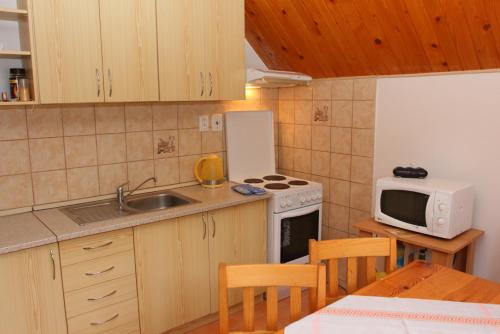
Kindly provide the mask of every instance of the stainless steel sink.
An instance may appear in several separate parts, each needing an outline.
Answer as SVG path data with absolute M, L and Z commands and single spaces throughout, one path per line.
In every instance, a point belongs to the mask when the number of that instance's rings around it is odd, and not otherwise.
M 189 204 L 198 203 L 198 201 L 171 191 L 160 191 L 158 192 L 136 195 L 126 198 L 124 205 L 121 209 L 118 202 L 114 199 L 100 201 L 69 206 L 59 210 L 79 225 L 84 225 L 111 219 L 118 218 L 141 213 L 162 210 L 167 210 L 176 207 Z
M 158 192 L 160 193 L 145 194 L 133 196 L 126 199 L 124 205 L 123 209 L 127 211 L 134 212 L 142 212 L 162 210 L 180 206 L 190 204 L 197 202 L 197 201 L 175 193 L 171 192 Z

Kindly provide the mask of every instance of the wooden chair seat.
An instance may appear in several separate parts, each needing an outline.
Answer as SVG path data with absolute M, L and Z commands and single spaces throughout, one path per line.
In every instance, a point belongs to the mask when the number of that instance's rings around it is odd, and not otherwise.
M 396 238 L 352 238 L 350 239 L 327 240 L 317 241 L 312 238 L 309 242 L 309 255 L 311 264 L 319 264 L 323 261 L 327 261 L 328 265 L 327 271 L 328 283 L 326 298 L 327 303 L 335 302 L 344 296 L 339 294 L 338 283 L 338 259 L 347 258 L 347 294 L 350 294 L 358 289 L 358 269 L 358 258 L 366 258 L 366 275 L 365 280 L 368 285 L 376 280 L 376 273 L 375 262 L 377 256 L 386 258 L 385 269 L 388 274 L 396 268 Z M 312 303 L 316 302 L 312 293 L 310 297 Z
M 219 324 L 220 334 L 229 334 L 229 328 L 228 288 L 243 288 L 243 310 L 244 332 L 230 332 L 234 334 L 239 333 L 269 334 L 284 333 L 278 329 L 278 287 L 290 287 L 290 321 L 295 321 L 299 319 L 302 313 L 302 288 L 309 288 L 314 295 L 315 304 L 310 304 L 309 312 L 313 312 L 325 305 L 326 283 L 326 269 L 324 265 L 299 264 L 280 264 L 228 265 L 222 263 L 219 267 Z M 255 331 L 254 316 L 255 288 L 261 288 L 266 287 L 266 317 L 267 326 L 266 330 L 259 330 Z

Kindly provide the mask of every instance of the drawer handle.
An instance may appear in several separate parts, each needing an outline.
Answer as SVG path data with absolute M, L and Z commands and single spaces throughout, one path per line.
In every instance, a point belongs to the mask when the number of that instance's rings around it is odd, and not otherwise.
M 107 242 L 103 244 L 95 246 L 87 247 L 83 247 L 83 251 L 84 250 L 88 251 L 97 249 L 109 246 L 114 242 L 112 241 L 108 241 L 110 242 Z
M 86 272 L 85 275 L 90 276 L 94 276 L 102 274 L 110 271 L 114 269 L 115 267 L 116 266 L 112 266 L 104 270 L 97 272 Z
M 117 290 L 113 290 L 113 291 L 105 295 L 99 297 L 93 298 L 89 298 L 86 300 L 91 301 L 96 301 L 112 296 L 117 293 Z
M 90 325 L 93 326 L 98 326 L 106 324 L 114 320 L 119 317 L 119 313 L 116 313 L 115 315 L 108 319 L 100 322 L 91 322 Z

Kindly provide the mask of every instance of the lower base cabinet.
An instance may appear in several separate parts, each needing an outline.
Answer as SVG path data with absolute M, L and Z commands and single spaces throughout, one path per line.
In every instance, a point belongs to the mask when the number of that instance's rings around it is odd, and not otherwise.
M 19 334 L 67 334 L 63 292 L 60 269 L 58 245 L 56 243 L 6 254 L 0 256 L 0 333 Z
M 140 226 L 134 228 L 134 239 L 141 334 L 160 334 L 174 328 L 218 311 L 218 291 L 217 287 L 219 262 L 225 262 L 231 264 L 266 263 L 267 223 L 267 204 L 265 200 L 254 202 L 213 211 Z M 230 301 L 234 304 L 241 302 L 240 293 L 232 293 Z

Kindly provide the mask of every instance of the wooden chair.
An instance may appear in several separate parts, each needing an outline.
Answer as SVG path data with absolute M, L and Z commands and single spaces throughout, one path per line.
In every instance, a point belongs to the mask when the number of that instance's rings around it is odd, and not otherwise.
M 272 264 L 238 265 L 228 265 L 221 263 L 219 267 L 219 328 L 221 334 L 229 334 L 228 288 L 243 288 L 243 307 L 244 333 L 283 333 L 278 331 L 278 287 L 286 286 L 290 287 L 290 315 L 291 321 L 297 321 L 301 315 L 301 296 L 302 288 L 310 288 L 315 295 L 315 304 L 310 306 L 310 313 L 325 305 L 326 283 L 326 269 L 324 265 Z M 266 287 L 267 306 L 266 304 L 267 331 L 255 331 L 254 316 L 254 309 L 255 293 L 253 288 Z
M 385 269 L 388 274 L 396 269 L 396 265 L 397 251 L 395 238 L 352 238 L 350 239 L 344 239 L 317 241 L 313 239 L 309 240 L 309 255 L 311 264 L 319 264 L 323 261 L 328 261 L 328 280 L 329 282 L 326 295 L 326 300 L 327 304 L 339 299 L 338 282 L 338 260 L 342 258 L 347 258 L 347 295 L 362 287 L 358 287 L 358 257 L 366 261 L 366 265 L 359 267 L 360 281 L 366 285 L 376 280 L 376 272 L 375 265 L 377 256 L 385 256 Z M 311 293 L 310 298 L 311 303 L 315 302 L 315 296 Z

